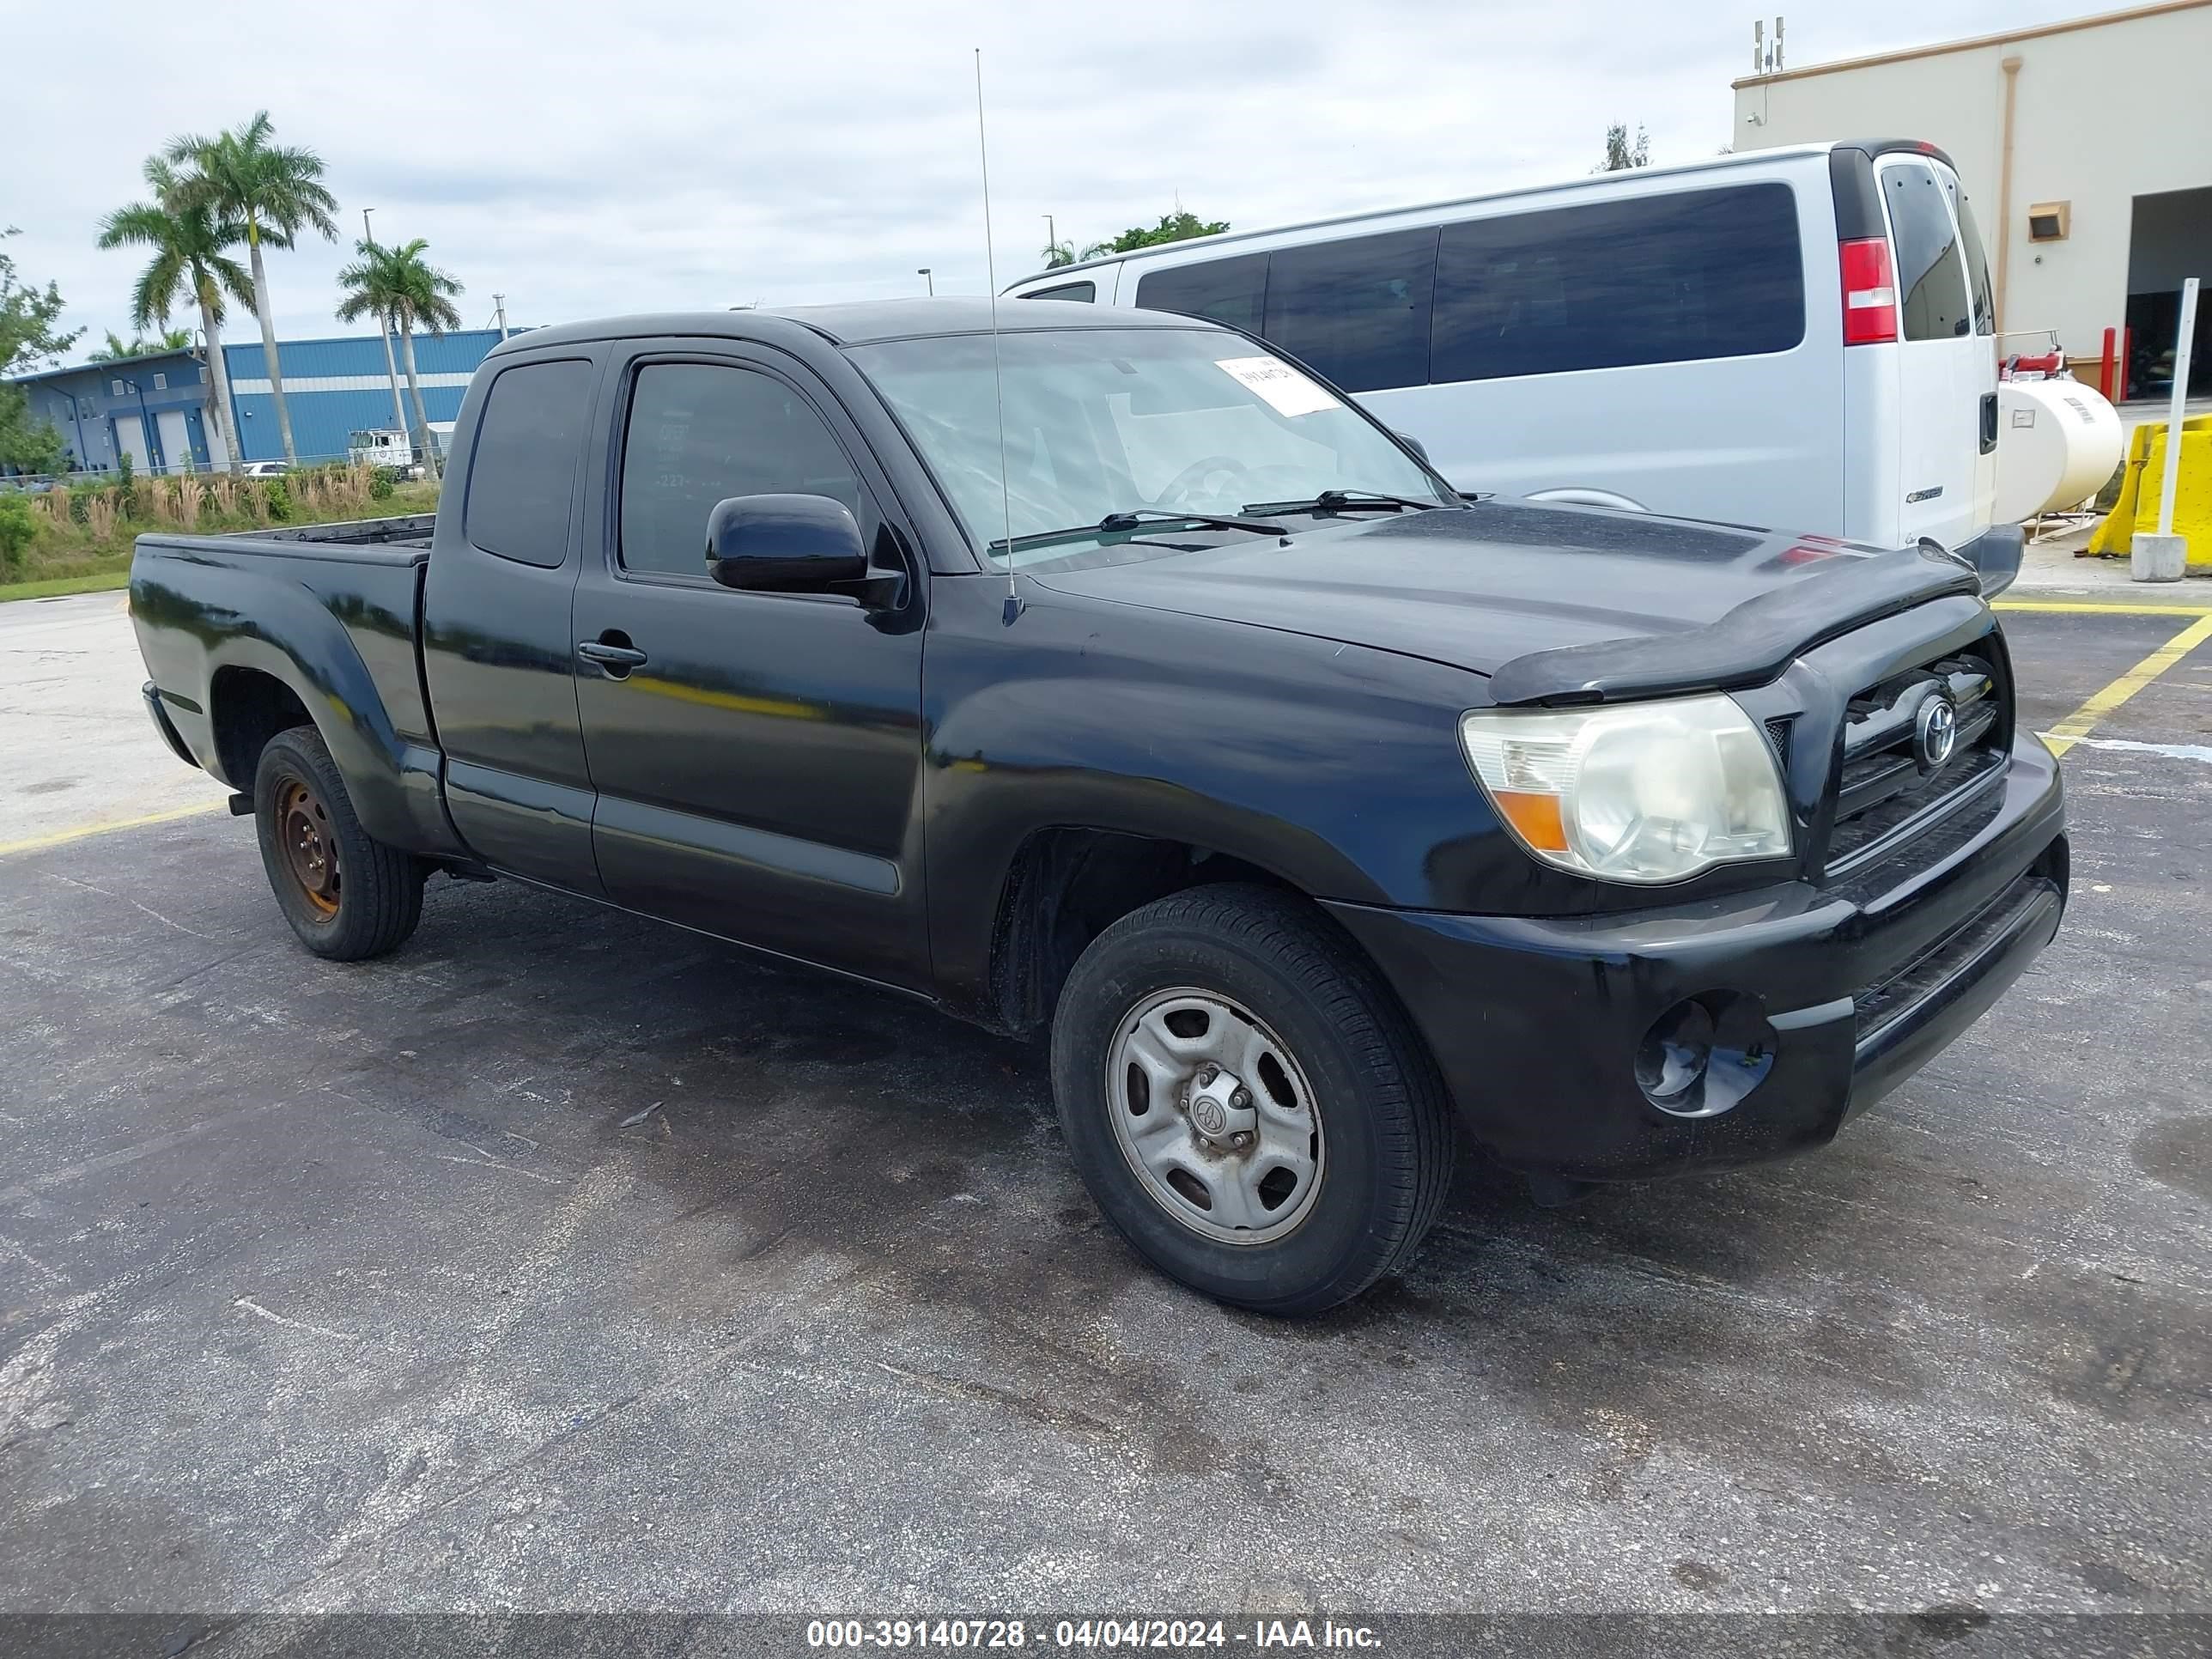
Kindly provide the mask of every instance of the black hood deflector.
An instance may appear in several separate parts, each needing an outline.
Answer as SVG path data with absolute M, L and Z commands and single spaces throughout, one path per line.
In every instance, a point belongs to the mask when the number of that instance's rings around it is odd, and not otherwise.
M 1936 599 L 1954 594 L 1979 597 L 1978 573 L 1938 546 L 1925 544 L 1875 556 L 1825 562 L 1795 581 L 1756 593 L 1705 626 L 1679 633 L 1587 643 L 1525 653 L 1502 663 L 1493 673 L 1489 691 L 1498 705 L 1558 705 L 1624 701 L 1702 690 L 1738 689 L 1771 682 L 1802 653 L 1841 634 Z

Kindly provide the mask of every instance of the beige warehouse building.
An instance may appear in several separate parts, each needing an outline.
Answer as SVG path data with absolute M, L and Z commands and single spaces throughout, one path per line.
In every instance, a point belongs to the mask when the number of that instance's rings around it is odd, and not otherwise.
M 2007 352 L 2039 350 L 2042 331 L 2054 330 L 2081 378 L 2096 380 L 2105 329 L 2135 330 L 2129 397 L 2167 396 L 2181 279 L 2196 274 L 2212 284 L 2212 0 L 2169 0 L 2127 10 L 1850 60 L 1773 70 L 1735 82 L 1734 147 L 1740 150 L 1824 139 L 1893 137 L 1929 139 L 1951 155 L 1988 236 L 2000 327 Z M 2200 312 L 2192 392 L 2212 392 L 2212 303 Z

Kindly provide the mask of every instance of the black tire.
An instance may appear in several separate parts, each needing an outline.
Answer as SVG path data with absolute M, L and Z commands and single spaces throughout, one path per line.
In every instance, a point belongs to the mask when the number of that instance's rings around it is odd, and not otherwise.
M 1432 1060 L 1389 988 L 1362 954 L 1304 899 L 1272 889 L 1224 884 L 1171 895 L 1121 919 L 1099 934 L 1076 964 L 1060 996 L 1052 1030 L 1052 1075 L 1061 1123 L 1079 1174 L 1102 1211 L 1141 1255 L 1170 1276 L 1223 1302 L 1269 1314 L 1314 1314 L 1354 1297 L 1408 1261 L 1443 1206 L 1455 1156 L 1452 1109 Z M 1109 1068 L 1120 1033 L 1152 997 L 1187 986 L 1231 999 L 1279 1038 L 1310 1080 L 1324 1152 L 1310 1207 L 1291 1231 L 1267 1243 L 1230 1243 L 1191 1230 L 1148 1186 L 1115 1132 Z
M 418 859 L 375 841 L 360 824 L 338 770 L 317 729 L 305 725 L 278 733 L 262 750 L 254 782 L 255 817 L 264 869 L 281 909 L 300 940 L 316 955 L 338 962 L 362 960 L 389 953 L 411 935 L 420 919 L 425 872 Z M 298 851 L 309 838 L 319 856 Z M 288 848 L 287 825 L 295 831 Z

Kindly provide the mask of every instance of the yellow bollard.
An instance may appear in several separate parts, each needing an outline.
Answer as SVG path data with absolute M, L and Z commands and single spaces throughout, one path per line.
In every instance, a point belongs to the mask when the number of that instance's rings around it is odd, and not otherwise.
M 2140 424 L 2131 432 L 2121 491 L 2112 510 L 2095 529 L 2084 552 L 2088 555 L 2129 554 L 2135 533 L 2155 533 L 2159 517 L 2159 492 L 2164 468 L 2166 422 Z M 2185 419 L 2173 514 L 2173 531 L 2189 539 L 2188 569 L 2212 571 L 2212 416 Z

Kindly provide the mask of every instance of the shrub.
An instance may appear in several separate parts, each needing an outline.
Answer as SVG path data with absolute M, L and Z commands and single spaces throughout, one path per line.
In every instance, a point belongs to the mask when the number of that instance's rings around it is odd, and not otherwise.
M 132 486 L 134 476 L 134 466 L 131 455 L 127 450 L 118 457 L 118 477 L 119 486 L 127 494 Z
M 392 495 L 394 485 L 392 469 L 380 467 L 373 470 L 368 489 L 369 499 L 379 501 L 389 499 Z
M 288 521 L 292 516 L 293 506 L 291 493 L 286 479 L 281 477 L 273 477 L 263 480 L 263 494 L 266 512 L 271 520 L 279 522 Z
M 28 501 L 22 495 L 12 492 L 0 495 L 0 572 L 11 572 L 19 568 L 36 533 L 36 521 Z

